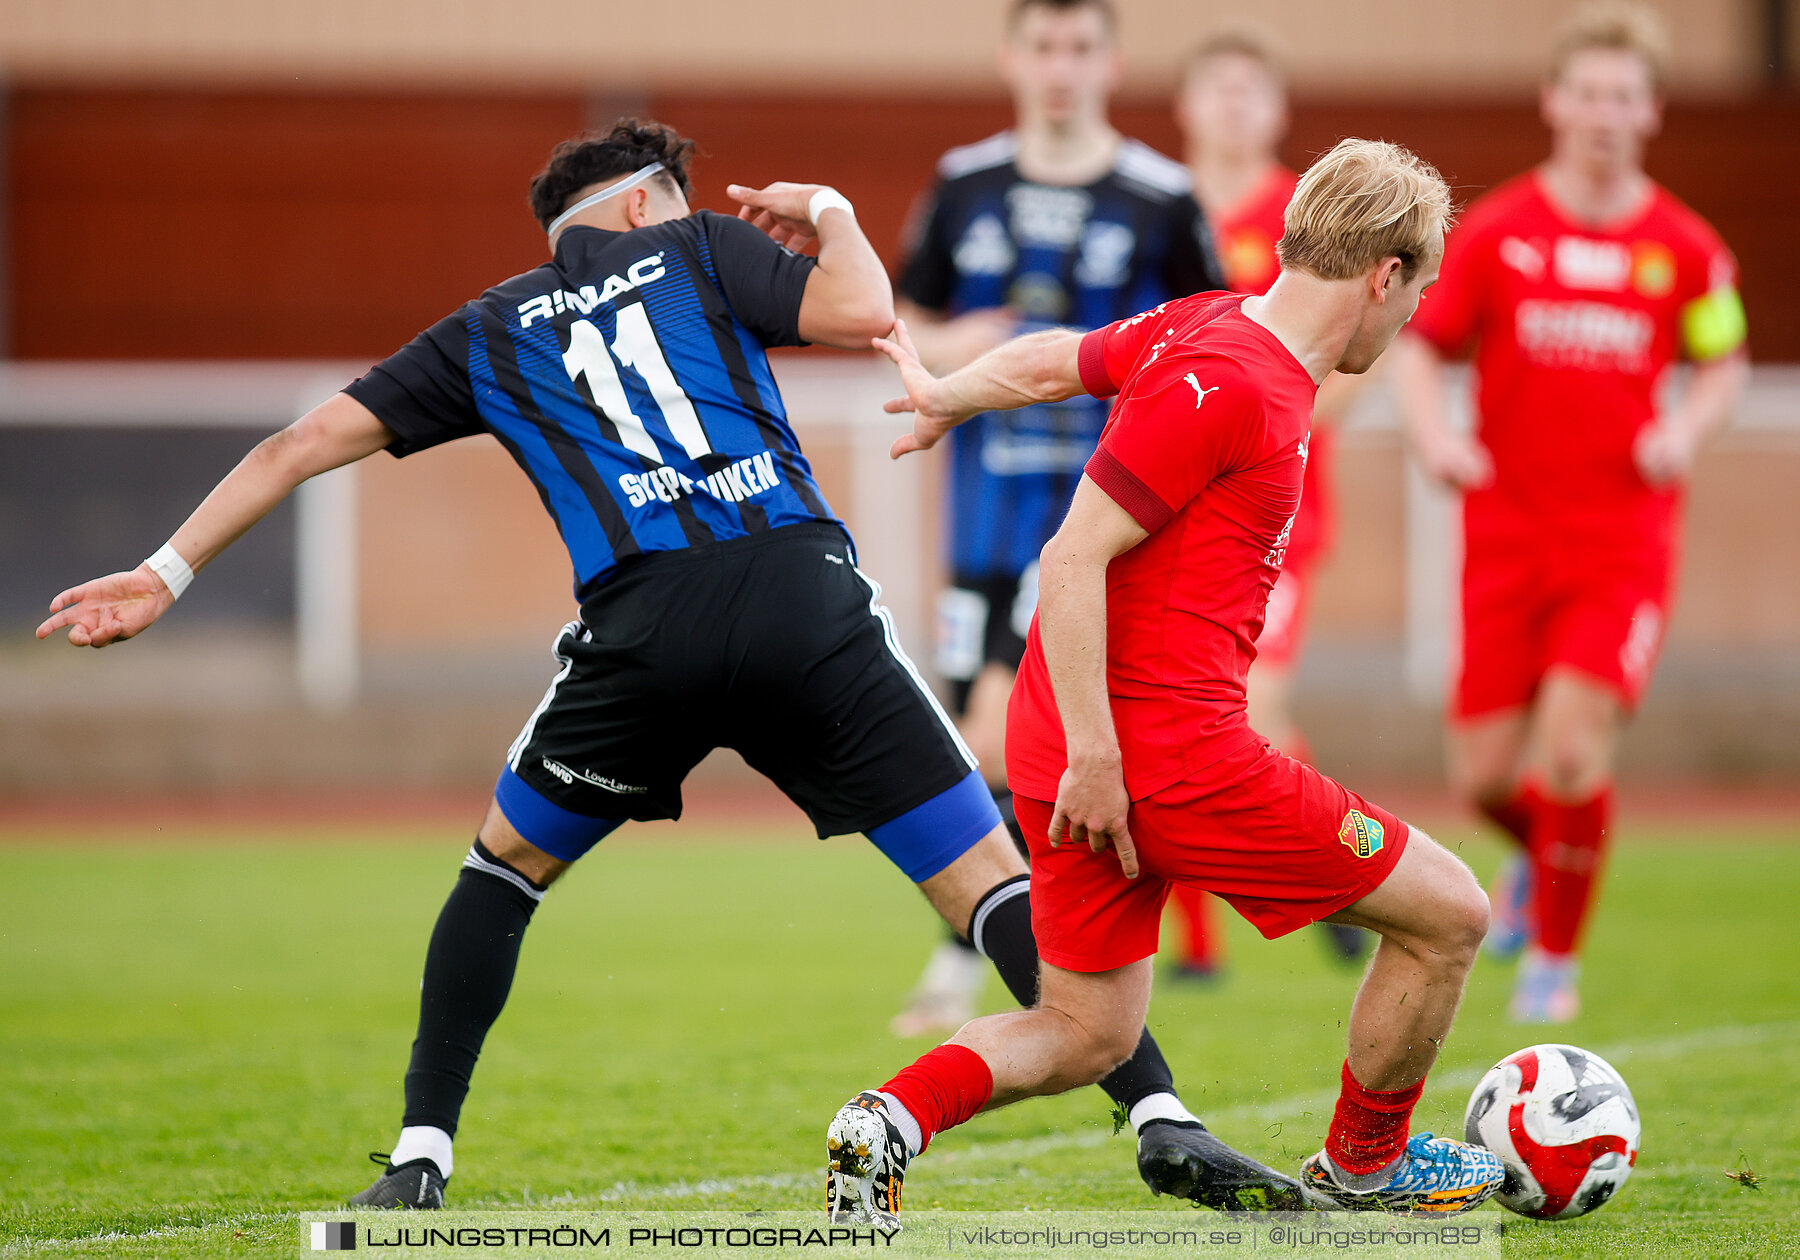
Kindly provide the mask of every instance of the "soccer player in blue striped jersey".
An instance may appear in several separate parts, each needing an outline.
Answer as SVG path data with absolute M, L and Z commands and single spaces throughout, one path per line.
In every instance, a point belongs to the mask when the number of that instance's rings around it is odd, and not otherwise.
M 1120 75 L 1114 12 L 1106 0 L 1015 0 L 999 52 L 999 70 L 1014 99 L 1014 127 L 943 155 L 936 184 L 919 210 L 896 301 L 924 361 L 939 373 L 953 371 L 1014 335 L 1058 327 L 1093 329 L 1190 293 L 1225 287 L 1187 168 L 1111 127 L 1106 106 Z M 1061 522 L 1107 417 L 1109 403 L 1085 398 L 982 415 L 955 431 L 948 443 L 946 540 L 951 584 L 939 595 L 937 667 L 953 687 L 953 709 L 1005 816 L 1011 819 L 1004 758 L 1005 710 L 1037 599 L 1037 556 Z M 953 1030 L 971 1017 L 985 970 L 964 942 L 940 945 L 893 1030 L 902 1035 Z
M 1187 168 L 1111 127 L 1106 104 L 1120 74 L 1114 12 L 1107 0 L 1015 0 L 1000 50 L 1000 71 L 1015 100 L 1016 126 L 982 141 L 949 151 L 939 162 L 938 182 L 915 218 L 914 240 L 898 282 L 898 306 L 927 365 L 951 372 L 1013 336 L 1054 327 L 1096 328 L 1173 298 L 1225 287 Z M 1108 414 L 1107 403 L 1089 399 L 978 416 L 956 432 L 949 449 L 948 538 L 952 585 L 940 603 L 938 666 L 955 685 L 966 737 L 992 775 L 1001 776 L 1005 702 L 1034 607 L 1037 554 L 1060 523 Z
M 952 925 L 969 933 L 1024 1003 L 1035 998 L 1038 974 L 1024 870 L 968 750 L 899 647 L 875 585 L 856 568 L 853 544 L 823 498 L 787 421 L 764 348 L 812 342 L 863 349 L 895 323 L 886 273 L 840 193 L 814 184 L 731 189 L 744 208 L 738 218 L 688 210 L 690 142 L 659 126 L 624 120 L 609 132 L 560 145 L 532 187 L 532 208 L 548 234 L 551 260 L 468 303 L 246 457 L 148 562 L 59 594 L 39 638 L 66 627 L 71 643 L 97 647 L 138 634 L 165 613 L 193 576 L 304 479 L 385 449 L 400 457 L 479 432 L 494 434 L 533 482 L 568 546 L 581 613 L 553 643 L 559 671 L 506 756 L 490 806 L 429 942 L 399 1139 L 377 1181 L 351 1201 L 367 1207 L 440 1207 L 453 1166 L 453 1139 L 479 1051 L 510 990 L 524 931 L 550 883 L 624 821 L 679 817 L 685 774 L 714 747 L 733 747 L 809 814 L 820 836 L 865 832 Z M 1166 1064 L 1146 1031 L 1140 1050 L 1108 1080 L 1116 1101 L 1178 1112 Z M 1209 1148 L 1192 1181 L 1280 1176 Z

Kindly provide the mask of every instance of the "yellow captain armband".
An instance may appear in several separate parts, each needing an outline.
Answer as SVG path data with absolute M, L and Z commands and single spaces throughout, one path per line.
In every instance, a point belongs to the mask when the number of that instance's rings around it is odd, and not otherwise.
M 1680 324 L 1683 347 L 1690 359 L 1703 362 L 1728 355 L 1742 346 L 1747 336 L 1747 321 L 1741 297 L 1735 287 L 1726 285 L 1714 289 L 1685 305 L 1680 312 Z

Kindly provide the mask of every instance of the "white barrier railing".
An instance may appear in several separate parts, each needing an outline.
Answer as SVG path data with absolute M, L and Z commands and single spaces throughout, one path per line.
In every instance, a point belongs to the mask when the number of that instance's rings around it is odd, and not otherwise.
M 246 444 L 290 422 L 363 370 L 364 365 L 324 362 L 131 364 L 46 362 L 0 364 L 0 426 L 229 428 L 244 431 Z M 916 655 L 929 642 L 933 563 L 926 477 L 940 475 L 940 465 L 927 457 L 891 462 L 886 451 L 906 422 L 882 412 L 881 404 L 896 393 L 897 379 L 887 364 L 864 358 L 782 358 L 776 371 L 802 444 L 826 438 L 842 443 L 850 454 L 850 521 L 865 569 L 880 578 L 908 649 Z M 328 712 L 353 705 L 359 689 L 357 472 L 354 466 L 309 481 L 297 495 L 295 667 L 298 686 L 308 705 Z M 1434 701 L 1443 691 L 1453 627 L 1457 538 L 1451 497 L 1427 485 L 1413 467 L 1407 481 L 1405 642 L 1408 689 L 1421 701 Z M 1737 449 L 1792 448 L 1800 439 L 1800 366 L 1757 367 L 1750 392 L 1724 444 Z M 1385 391 L 1378 386 L 1359 397 L 1345 426 L 1364 440 L 1397 441 L 1393 408 Z M 1452 391 L 1466 415 L 1467 376 Z

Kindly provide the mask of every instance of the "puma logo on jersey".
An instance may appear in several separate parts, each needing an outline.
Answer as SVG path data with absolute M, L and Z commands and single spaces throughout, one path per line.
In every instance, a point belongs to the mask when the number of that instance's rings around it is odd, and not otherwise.
M 1217 391 L 1220 387 L 1205 388 L 1201 386 L 1194 373 L 1190 372 L 1184 378 L 1194 389 L 1197 396 L 1196 409 L 1203 405 L 1207 395 Z
M 1541 281 L 1545 274 L 1547 263 L 1542 242 L 1533 240 L 1529 241 L 1515 236 L 1503 238 L 1498 251 L 1500 261 L 1533 282 Z
M 609 275 L 601 286 L 585 285 L 578 291 L 560 290 L 531 299 L 517 307 L 521 330 L 530 327 L 532 323 L 572 310 L 585 316 L 601 305 L 624 293 L 649 284 L 666 275 L 663 256 L 660 252 L 632 263 L 623 276 Z

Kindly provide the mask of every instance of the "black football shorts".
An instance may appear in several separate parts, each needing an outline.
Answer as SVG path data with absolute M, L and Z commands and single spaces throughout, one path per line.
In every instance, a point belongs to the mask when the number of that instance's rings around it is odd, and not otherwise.
M 524 837 L 554 855 L 571 861 L 624 819 L 650 820 L 680 817 L 684 776 L 717 746 L 735 749 L 809 815 L 820 836 L 872 832 L 943 797 L 908 830 L 978 831 L 957 854 L 1000 821 L 984 789 L 957 790 L 974 774 L 975 761 L 899 644 L 875 584 L 856 568 L 849 539 L 836 525 L 809 523 L 635 559 L 583 606 L 581 619 L 563 628 L 553 649 L 561 668 L 512 747 L 496 793 L 502 810 Z M 890 855 L 911 874 L 938 860 L 925 854 Z

